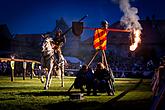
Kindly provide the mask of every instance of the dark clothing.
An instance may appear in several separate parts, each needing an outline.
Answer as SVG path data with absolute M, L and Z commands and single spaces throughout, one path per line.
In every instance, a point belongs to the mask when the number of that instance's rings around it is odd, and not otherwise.
M 62 45 L 66 43 L 66 39 L 64 34 L 63 36 L 55 36 L 53 40 L 54 40 L 55 44 L 56 45 L 62 47 Z
M 106 69 L 97 69 L 94 74 L 94 83 L 93 94 L 96 95 L 97 94 L 97 90 L 99 90 L 101 92 L 107 92 L 108 94 L 109 96 L 111 92 L 114 94 L 112 88 L 112 86 L 110 82 L 111 80 L 111 76 L 108 70 Z
M 93 86 L 93 73 L 91 69 L 85 70 L 79 69 L 81 70 L 77 73 L 76 78 L 74 84 L 74 88 L 79 89 L 82 91 L 80 92 L 84 92 L 84 90 L 83 86 L 86 86 L 87 92 L 88 93 L 89 93 Z
M 74 86 L 76 89 L 80 89 L 82 93 L 83 91 L 84 93 L 84 88 L 83 87 L 85 84 L 86 80 L 86 76 L 84 75 L 86 75 L 86 71 L 85 71 L 81 69 L 80 70 L 77 74 L 76 77 L 74 84 Z
M 61 47 L 66 43 L 66 40 L 65 35 L 60 35 L 62 36 L 55 36 L 53 40 L 54 40 L 55 48 L 55 56 L 57 60 L 57 63 L 60 63 L 61 61 L 61 57 L 60 57 L 62 53 L 61 51 Z
M 165 94 L 165 66 L 159 66 L 158 71 L 156 72 L 154 77 L 157 78 L 153 80 L 152 87 L 153 85 L 152 89 L 153 93 L 153 97 L 152 101 L 151 108 L 150 110 L 165 110 L 165 96 L 164 98 Z
M 88 69 L 88 71 L 86 75 L 86 83 L 87 95 L 90 95 L 91 91 L 92 87 L 93 88 L 94 74 L 92 69 Z
M 98 80 L 104 80 L 102 79 L 106 80 L 109 80 L 110 78 L 110 76 L 107 69 L 99 69 L 101 70 L 96 70 L 94 74 L 94 78 L 96 78 Z

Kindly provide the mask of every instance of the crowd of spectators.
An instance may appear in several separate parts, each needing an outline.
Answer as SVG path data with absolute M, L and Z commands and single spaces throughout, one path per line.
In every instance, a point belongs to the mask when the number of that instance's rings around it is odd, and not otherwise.
M 113 70 L 115 77 L 119 78 L 122 77 L 148 77 L 148 78 L 150 77 L 151 78 L 153 74 L 155 69 L 155 65 L 153 61 L 151 60 L 147 60 L 149 61 L 145 62 L 141 59 L 136 58 L 132 59 L 125 59 L 111 60 L 109 65 L 112 70 Z
M 152 77 L 155 70 L 156 66 L 152 60 L 151 59 L 147 61 L 144 62 L 142 59 L 138 58 L 127 59 L 117 58 L 112 58 L 114 59 L 110 59 L 109 67 L 111 68 L 113 72 L 115 77 L 117 78 L 132 77 L 143 77 L 150 78 Z M 10 62 L 0 62 L 0 75 L 10 75 L 11 71 L 11 69 Z M 23 72 L 23 64 L 20 62 L 15 62 L 15 76 L 22 76 Z M 68 62 L 68 64 L 65 68 L 66 70 L 69 69 L 80 69 L 80 64 L 75 64 Z M 27 75 L 31 73 L 31 66 L 28 62 L 27 67 Z M 35 68 L 35 72 L 34 70 L 35 75 L 38 75 L 39 70 L 40 72 L 39 66 L 36 65 Z M 98 62 L 93 62 L 93 65 L 96 65 L 97 63 Z M 77 73 L 78 72 L 73 71 L 73 75 Z M 91 68 L 95 68 L 94 66 L 90 65 Z
M 1 77 L 3 75 L 9 75 L 11 72 L 11 67 L 9 62 L 1 62 L 0 60 L 0 73 Z
M 5 62 L 6 61 L 1 62 L 0 60 L 0 76 L 10 76 L 12 71 L 11 66 L 9 61 Z M 24 69 L 23 68 L 23 63 L 21 62 L 15 62 L 14 71 L 14 76 L 23 76 Z M 27 63 L 26 72 L 26 76 L 30 76 L 32 73 L 32 67 L 31 63 Z M 40 69 L 39 70 L 39 65 L 36 64 L 34 68 L 34 72 L 33 76 L 38 75 L 39 75 Z

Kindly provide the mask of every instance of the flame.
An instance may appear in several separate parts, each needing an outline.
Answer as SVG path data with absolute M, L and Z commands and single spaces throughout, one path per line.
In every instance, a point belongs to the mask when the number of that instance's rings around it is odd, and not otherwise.
M 141 37 L 140 39 L 141 31 L 142 30 L 136 29 L 138 30 L 134 29 L 133 33 L 135 37 L 134 38 L 134 43 L 130 46 L 130 50 L 133 51 L 137 48 L 139 43 L 141 43 Z

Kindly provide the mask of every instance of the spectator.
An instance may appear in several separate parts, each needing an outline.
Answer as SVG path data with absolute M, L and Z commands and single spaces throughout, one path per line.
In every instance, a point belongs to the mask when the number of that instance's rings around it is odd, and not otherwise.
M 97 95 L 97 90 L 99 90 L 101 92 L 105 92 L 106 91 L 108 95 L 114 95 L 114 93 L 112 89 L 113 89 L 110 83 L 111 77 L 108 71 L 105 67 L 100 61 L 97 65 L 96 69 L 94 73 L 94 82 L 93 95 Z
M 92 87 L 93 88 L 94 74 L 93 70 L 90 68 L 88 68 L 88 70 L 86 74 L 86 83 L 87 95 L 90 95 L 91 91 Z
M 83 87 L 84 86 L 86 86 L 87 90 L 87 94 L 89 95 L 93 85 L 93 73 L 91 69 L 87 67 L 89 66 L 85 65 L 87 64 L 83 65 L 77 74 L 76 77 L 74 84 L 74 86 L 76 89 L 80 89 L 82 93 L 85 91 Z
M 1 61 L 0 64 L 0 75 L 2 75 L 3 67 Z
M 165 108 L 164 101 L 165 103 L 165 97 L 164 99 L 165 91 L 165 59 L 161 59 L 160 64 L 160 65 L 156 71 L 154 76 L 153 79 L 152 84 L 151 84 L 152 86 L 153 98 L 152 107 L 151 105 L 151 110 L 164 110 Z

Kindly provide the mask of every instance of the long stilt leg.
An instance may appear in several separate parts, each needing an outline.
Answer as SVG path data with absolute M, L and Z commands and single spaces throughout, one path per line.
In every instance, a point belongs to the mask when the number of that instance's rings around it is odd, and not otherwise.
M 101 57 L 102 59 L 101 60 L 104 65 L 105 65 L 105 59 L 102 51 Z
M 103 60 L 104 58 L 104 63 L 107 69 L 109 70 L 109 67 L 107 62 L 106 55 L 104 50 L 102 50 Z

